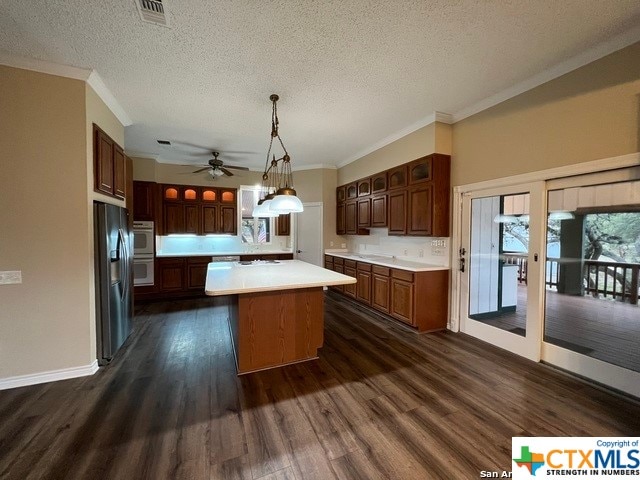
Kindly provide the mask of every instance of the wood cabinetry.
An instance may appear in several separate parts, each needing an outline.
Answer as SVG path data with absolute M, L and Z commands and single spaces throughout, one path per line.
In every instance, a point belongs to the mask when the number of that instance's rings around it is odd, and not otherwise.
M 393 270 L 390 287 L 390 314 L 394 317 L 413 326 L 414 322 L 413 308 L 415 296 L 413 278 L 413 274 L 404 272 L 399 270 Z
M 362 303 L 369 305 L 371 304 L 371 291 L 372 283 L 371 264 L 360 262 L 358 262 L 356 270 L 356 277 L 357 281 L 356 286 L 356 298 Z
M 371 199 L 371 227 L 386 227 L 388 223 L 387 216 L 387 195 L 383 194 L 381 195 L 373 196 Z
M 369 177 L 337 188 L 337 199 L 346 198 L 346 202 L 338 204 L 336 230 L 337 234 L 358 234 L 369 233 L 362 229 L 372 227 L 388 227 L 390 235 L 441 236 L 449 236 L 450 159 L 449 155 L 432 154 L 376 174 Z M 355 206 L 350 206 L 352 202 L 356 202 Z
M 422 332 L 445 329 L 447 325 L 448 305 L 448 286 L 449 270 L 440 270 L 415 272 L 336 257 L 328 254 L 324 256 L 326 267 L 357 279 L 357 284 L 345 285 L 343 293 L 358 302 L 371 307 Z
M 289 236 L 291 233 L 291 214 L 284 214 L 277 217 L 276 226 L 276 235 L 281 236 Z
M 389 268 L 373 265 L 372 269 L 371 288 L 371 306 L 376 309 L 386 313 L 390 312 L 389 304 L 390 298 L 390 270 Z
M 160 292 L 177 292 L 185 290 L 185 279 L 184 270 L 185 262 L 184 258 L 159 258 L 156 260 L 157 278 Z
M 123 149 L 101 129 L 95 124 L 93 124 L 93 131 L 94 173 L 94 190 L 101 193 L 123 199 L 126 197 L 127 190 L 126 159 Z
M 190 258 L 192 257 L 186 259 L 186 267 L 185 271 L 186 287 L 189 290 L 197 289 L 203 292 L 205 286 L 208 264 L 210 261 L 210 257 L 198 257 Z
M 174 234 L 193 234 L 197 235 L 216 234 L 228 234 L 233 235 L 237 234 L 237 214 L 236 199 L 237 191 L 233 189 L 219 189 L 208 187 L 177 185 L 162 185 L 161 190 L 163 210 L 163 220 L 160 231 L 165 235 Z
M 157 184 L 153 182 L 137 181 L 133 181 L 133 216 L 134 220 L 145 221 L 151 221 L 155 220 L 156 199 L 156 192 Z

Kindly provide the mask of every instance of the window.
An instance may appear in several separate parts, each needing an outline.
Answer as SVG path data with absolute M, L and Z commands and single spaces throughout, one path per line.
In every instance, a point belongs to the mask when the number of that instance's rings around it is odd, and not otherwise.
M 261 217 L 252 217 L 252 213 L 259 199 L 260 193 L 260 187 L 251 187 L 241 186 L 241 211 L 242 215 L 241 230 L 242 242 L 249 244 L 266 244 L 271 243 L 271 236 L 273 228 L 273 223 L 271 218 Z

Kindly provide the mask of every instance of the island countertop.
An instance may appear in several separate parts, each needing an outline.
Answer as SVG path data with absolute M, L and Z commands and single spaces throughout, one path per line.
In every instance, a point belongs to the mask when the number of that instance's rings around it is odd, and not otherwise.
M 280 260 L 275 263 L 270 263 L 262 261 L 252 262 L 248 265 L 243 265 L 239 262 L 227 262 L 209 263 L 207 271 L 205 290 L 206 295 L 215 296 L 272 291 L 329 286 L 356 283 L 356 279 L 321 267 L 297 260 Z

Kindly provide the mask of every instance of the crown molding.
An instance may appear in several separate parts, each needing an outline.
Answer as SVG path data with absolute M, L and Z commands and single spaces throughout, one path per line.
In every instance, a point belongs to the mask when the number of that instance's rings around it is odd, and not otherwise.
M 0 65 L 5 65 L 11 67 L 29 70 L 78 80 L 87 81 L 93 70 L 66 65 L 30 58 L 18 56 L 4 51 L 0 51 Z
M 292 167 L 292 171 L 302 171 L 306 170 L 325 169 L 336 170 L 338 167 L 334 165 L 324 164 L 313 164 L 309 165 L 305 165 L 298 167 Z
M 341 168 L 355 161 L 408 135 L 426 126 L 436 122 L 440 122 L 449 124 L 453 123 L 451 114 L 439 112 L 434 112 L 420 119 L 407 127 L 392 134 L 386 137 L 380 141 L 365 149 L 358 152 L 345 160 L 337 163 L 337 167 Z
M 83 81 L 90 85 L 96 93 L 103 101 L 116 117 L 125 127 L 131 125 L 133 122 L 114 96 L 106 86 L 98 74 L 95 70 L 80 68 L 31 58 L 23 57 L 0 51 L 0 65 L 4 65 L 17 68 Z
M 552 67 L 528 79 L 480 101 L 453 114 L 452 119 L 454 123 L 487 109 L 570 72 L 624 48 L 640 40 L 640 26 L 638 26 L 567 60 Z
M 124 127 L 130 126 L 134 123 L 115 97 L 104 83 L 98 73 L 93 69 L 87 80 L 87 84 L 92 87 L 95 92 L 103 101 Z

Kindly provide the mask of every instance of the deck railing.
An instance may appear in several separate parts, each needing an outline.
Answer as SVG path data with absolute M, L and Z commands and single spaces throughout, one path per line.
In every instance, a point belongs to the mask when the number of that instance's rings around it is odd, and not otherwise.
M 595 260 L 583 260 L 585 292 L 595 296 L 609 297 L 637 305 L 640 294 L 640 263 L 624 263 Z M 518 265 L 518 282 L 527 284 L 527 274 L 528 258 L 527 254 L 517 253 L 502 253 L 505 264 Z M 546 286 L 550 288 L 557 288 L 562 259 L 550 257 L 546 260 L 545 281 Z

